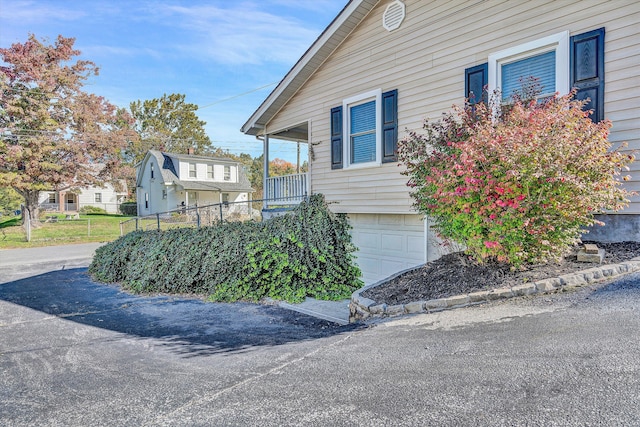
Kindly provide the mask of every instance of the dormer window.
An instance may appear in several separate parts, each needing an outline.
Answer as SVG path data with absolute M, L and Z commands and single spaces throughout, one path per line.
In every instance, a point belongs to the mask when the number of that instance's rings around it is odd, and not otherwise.
M 225 166 L 224 167 L 224 180 L 226 181 L 230 181 L 231 179 L 231 167 L 227 165 Z
M 214 166 L 212 165 L 207 165 L 207 178 L 213 180 L 214 178 Z
M 197 178 L 196 164 L 194 163 L 189 163 L 189 177 L 192 178 Z

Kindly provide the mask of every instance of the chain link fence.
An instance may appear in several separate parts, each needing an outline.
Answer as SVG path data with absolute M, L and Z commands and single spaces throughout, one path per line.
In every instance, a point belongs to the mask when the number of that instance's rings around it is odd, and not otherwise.
M 157 213 L 151 215 L 135 217 L 120 223 L 120 235 L 122 236 L 130 232 L 140 230 L 146 231 L 151 230 L 165 230 L 174 228 L 211 226 L 218 222 L 227 221 L 262 221 L 262 209 L 265 200 L 259 200 L 236 202 L 226 202 L 202 206 L 188 206 L 169 211 Z M 269 206 L 288 203 L 292 198 L 268 199 Z M 296 196 L 297 201 L 301 199 Z

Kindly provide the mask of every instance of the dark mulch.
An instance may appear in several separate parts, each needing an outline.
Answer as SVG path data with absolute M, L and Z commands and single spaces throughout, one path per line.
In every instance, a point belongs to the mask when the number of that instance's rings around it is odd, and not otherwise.
M 529 266 L 521 271 L 511 271 L 507 266 L 496 263 L 476 264 L 462 253 L 455 253 L 444 256 L 437 260 L 407 272 L 381 285 L 369 289 L 362 293 L 363 296 L 379 303 L 385 303 L 389 305 L 404 304 L 409 302 L 442 298 L 467 293 L 533 282 L 605 264 L 613 264 L 623 262 L 640 255 L 640 242 L 622 242 L 618 243 L 597 243 L 598 247 L 606 250 L 604 264 L 577 262 L 577 247 L 560 262 Z

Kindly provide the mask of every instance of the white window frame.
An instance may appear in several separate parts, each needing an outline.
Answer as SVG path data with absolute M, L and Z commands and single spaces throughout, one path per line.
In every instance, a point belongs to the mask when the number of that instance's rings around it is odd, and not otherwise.
M 381 139 L 382 137 L 382 89 L 376 89 L 371 91 L 354 96 L 343 100 L 343 159 L 345 160 L 343 168 L 347 169 L 364 168 L 377 166 L 381 165 L 382 149 Z M 351 153 L 350 116 L 350 108 L 373 100 L 375 100 L 375 132 L 376 158 L 374 161 L 359 163 L 352 163 Z
M 94 194 L 94 202 L 97 203 L 102 203 L 102 194 L 101 192 L 97 192 L 95 193 Z
M 197 164 L 195 163 L 190 163 L 188 164 L 189 169 L 188 174 L 189 172 L 189 178 L 197 178 Z M 193 171 L 192 169 L 193 166 Z M 193 176 L 192 174 L 193 172 Z
M 229 165 L 225 165 L 224 168 L 224 181 L 231 181 L 231 166 Z
M 570 39 L 568 30 L 516 46 L 488 55 L 488 93 L 492 96 L 495 90 L 500 90 L 502 78 L 501 73 L 502 65 L 520 60 L 537 55 L 555 50 L 556 54 L 556 90 L 561 96 L 569 93 L 570 82 L 569 45 Z
M 207 178 L 212 180 L 215 179 L 215 170 L 214 165 L 210 164 L 209 164 L 207 166 Z

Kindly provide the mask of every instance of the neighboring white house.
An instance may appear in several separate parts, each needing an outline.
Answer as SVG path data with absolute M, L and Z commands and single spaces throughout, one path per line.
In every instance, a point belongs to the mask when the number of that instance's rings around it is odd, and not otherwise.
M 640 75 L 638 71 L 640 44 L 640 2 L 588 0 L 579 1 L 417 0 L 351 0 L 241 128 L 243 132 L 264 140 L 266 165 L 270 140 L 304 141 L 310 145 L 310 193 L 323 193 L 333 211 L 347 213 L 353 228 L 352 233 L 365 283 L 372 283 L 401 270 L 436 258 L 441 254 L 426 220 L 413 210 L 410 194 L 395 155 L 397 141 L 408 130 L 421 130 L 423 118 L 436 119 L 473 92 L 477 98 L 485 85 L 491 90 L 499 88 L 506 92 L 522 76 L 535 75 L 545 80 L 546 92 L 568 93 L 571 87 L 579 88 L 578 99 L 590 98 L 595 120 L 612 119 L 611 143 L 628 142 L 630 149 L 640 149 Z M 600 240 L 640 240 L 640 199 L 636 195 L 625 212 L 604 218 L 607 225 L 588 236 Z M 640 163 L 632 164 L 631 181 L 624 184 L 631 190 L 640 190 Z
M 39 200 L 41 209 L 49 211 L 64 212 L 76 212 L 85 207 L 97 207 L 103 209 L 109 213 L 119 213 L 119 207 L 121 203 L 125 201 L 127 196 L 126 184 L 123 180 L 122 185 L 122 191 L 116 191 L 113 185 L 107 183 L 102 187 L 90 186 L 77 189 L 66 188 L 58 191 L 44 191 L 40 193 Z
M 154 150 L 150 150 L 145 157 L 136 167 L 136 178 L 138 215 L 142 216 L 175 210 L 182 207 L 198 205 L 202 206 L 220 203 L 249 201 L 253 190 L 240 163 L 231 159 L 186 154 L 166 153 Z

